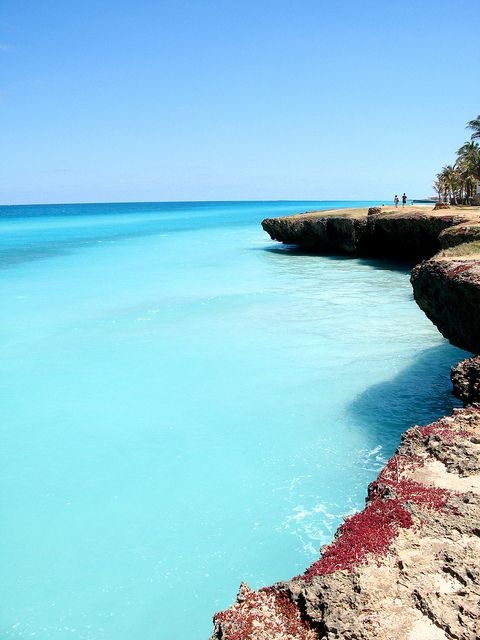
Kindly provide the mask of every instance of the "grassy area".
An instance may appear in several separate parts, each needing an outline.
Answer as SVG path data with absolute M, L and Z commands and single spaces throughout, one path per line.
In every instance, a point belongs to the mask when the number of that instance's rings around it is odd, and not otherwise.
M 438 254 L 439 257 L 446 258 L 458 257 L 472 259 L 478 259 L 480 256 L 480 241 L 474 241 L 472 242 L 468 242 L 443 250 Z

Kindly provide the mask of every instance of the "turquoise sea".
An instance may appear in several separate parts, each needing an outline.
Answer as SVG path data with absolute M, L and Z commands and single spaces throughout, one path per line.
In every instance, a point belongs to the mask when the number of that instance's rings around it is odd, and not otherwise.
M 429 422 L 457 405 L 450 392 L 449 367 L 466 356 L 442 338 L 412 300 L 408 265 L 339 257 L 313 256 L 271 241 L 259 225 L 264 217 L 367 203 L 347 202 L 184 202 L 0 207 L 0 411 L 2 430 L 0 454 L 1 527 L 0 634 L 1 639 L 77 640 L 207 640 L 212 628 L 211 615 L 232 603 L 242 579 L 255 588 L 301 573 L 318 555 L 319 547 L 329 541 L 343 516 L 362 507 L 367 485 L 396 446 L 402 431 L 413 424 Z

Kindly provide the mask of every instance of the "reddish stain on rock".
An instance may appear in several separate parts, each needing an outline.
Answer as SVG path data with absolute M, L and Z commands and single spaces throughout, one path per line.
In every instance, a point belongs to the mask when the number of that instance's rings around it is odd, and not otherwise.
M 400 529 L 411 528 L 413 521 L 410 504 L 424 509 L 441 510 L 446 508 L 449 499 L 453 494 L 449 490 L 424 485 L 409 478 L 412 472 L 423 465 L 423 461 L 419 456 L 393 455 L 377 478 L 369 487 L 368 504 L 364 510 L 348 518 L 340 527 L 333 543 L 325 547 L 319 560 L 309 567 L 303 577 L 308 580 L 315 576 L 329 574 L 339 570 L 353 571 L 356 566 L 366 563 L 369 556 L 380 556 L 385 554 L 393 539 L 397 536 Z M 425 434 L 421 431 L 421 435 L 430 435 L 430 430 Z
M 468 264 L 461 264 L 456 267 L 449 269 L 447 273 L 447 278 L 452 279 L 460 274 L 470 270 L 470 269 L 472 265 Z
M 365 562 L 368 554 L 381 555 L 385 553 L 392 540 L 398 533 L 398 528 L 409 528 L 413 523 L 410 513 L 403 507 L 398 499 L 387 500 L 377 499 L 370 503 L 363 511 L 348 518 L 339 528 L 336 540 L 325 549 L 320 559 L 308 568 L 304 577 L 308 579 L 318 575 L 330 574 L 338 570 L 352 571 L 354 567 Z
M 443 422 L 442 421 L 438 421 L 420 429 L 420 434 L 424 437 L 436 436 L 446 443 L 453 443 L 459 436 L 469 438 L 472 434 L 466 430 L 458 430 L 453 429 Z M 473 412 L 478 412 L 475 408 Z
M 234 606 L 227 610 L 217 613 L 214 617 L 215 626 L 221 629 L 222 636 L 229 640 L 246 640 L 264 638 L 277 638 L 281 640 L 313 640 L 315 636 L 309 624 L 302 618 L 299 610 L 286 593 L 272 587 L 267 587 L 256 592 L 249 589 L 243 592 Z

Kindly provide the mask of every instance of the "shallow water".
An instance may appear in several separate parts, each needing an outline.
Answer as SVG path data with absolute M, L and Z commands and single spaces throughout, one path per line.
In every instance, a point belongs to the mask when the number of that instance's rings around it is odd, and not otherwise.
M 206 640 L 211 631 L 211 614 L 231 603 L 242 579 L 255 588 L 302 572 L 330 538 L 344 515 L 362 506 L 367 485 L 396 446 L 402 431 L 412 424 L 429 422 L 457 405 L 450 393 L 449 367 L 466 355 L 446 343 L 413 302 L 407 268 L 385 262 L 306 255 L 271 242 L 259 225 L 262 218 L 343 203 L 185 203 L 0 207 L 0 274 L 2 355 L 0 362 L 1 411 L 3 430 L 0 466 L 2 497 L 0 611 L 1 638 L 108 640 Z

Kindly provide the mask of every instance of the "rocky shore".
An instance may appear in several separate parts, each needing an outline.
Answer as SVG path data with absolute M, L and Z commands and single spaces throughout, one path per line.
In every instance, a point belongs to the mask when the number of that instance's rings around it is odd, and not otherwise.
M 215 615 L 212 640 L 364 640 L 377 638 L 384 640 L 478 640 L 480 636 L 480 358 L 472 357 L 452 369 L 453 390 L 466 406 L 427 426 L 414 426 L 404 434 L 398 449 L 369 488 L 364 510 L 344 520 L 332 543 L 322 548 L 320 557 L 301 575 L 255 592 L 242 583 L 235 605 Z M 436 211 L 429 208 L 394 210 L 384 207 L 373 210 L 350 210 L 312 213 L 266 220 L 261 224 L 273 239 L 321 253 L 345 253 L 356 256 L 384 256 L 417 261 L 411 279 L 416 302 L 446 338 L 455 345 L 474 354 L 480 354 L 480 224 L 480 208 L 454 208 Z

